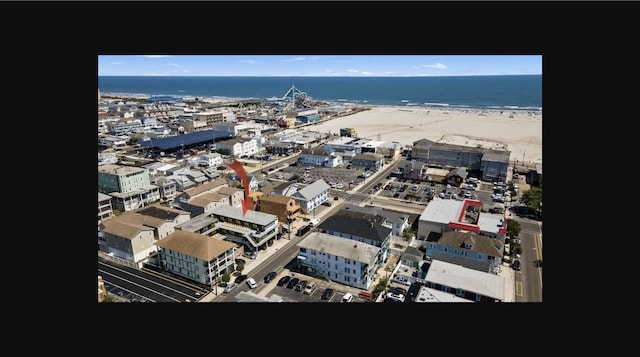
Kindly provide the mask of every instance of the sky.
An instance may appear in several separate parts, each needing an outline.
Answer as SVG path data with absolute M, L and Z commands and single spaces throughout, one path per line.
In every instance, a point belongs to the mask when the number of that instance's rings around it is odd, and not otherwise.
M 505 75 L 542 74 L 542 55 L 98 55 L 98 76 L 294 76 L 298 77 L 307 76 L 386 76 L 393 77 L 438 76 Z

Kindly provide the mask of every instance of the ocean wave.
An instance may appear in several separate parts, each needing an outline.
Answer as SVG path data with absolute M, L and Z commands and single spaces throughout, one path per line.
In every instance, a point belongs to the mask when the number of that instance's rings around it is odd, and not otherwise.
M 424 102 L 424 105 L 431 106 L 439 106 L 448 107 L 449 105 L 448 103 L 444 103 L 430 102 Z

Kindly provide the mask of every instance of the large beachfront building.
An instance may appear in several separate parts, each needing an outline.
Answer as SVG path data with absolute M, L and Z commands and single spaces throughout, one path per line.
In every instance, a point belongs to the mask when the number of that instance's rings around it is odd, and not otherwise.
M 510 156 L 510 152 L 505 150 L 495 150 L 491 149 L 439 143 L 426 139 L 422 139 L 413 143 L 411 154 L 411 158 L 423 161 L 430 167 L 437 167 L 450 169 L 460 167 L 465 167 L 471 174 L 476 175 L 484 181 L 495 182 L 497 181 L 506 182 Z
M 106 194 L 112 197 L 112 204 L 115 209 L 122 211 L 129 211 L 137 209 L 157 200 L 161 199 L 159 188 L 151 184 L 148 170 L 136 167 L 120 165 L 103 165 L 98 167 L 98 192 Z
M 331 281 L 365 290 L 369 290 L 378 266 L 381 248 L 362 242 L 320 232 L 312 232 L 298 244 L 299 252 L 297 259 L 302 266 L 307 268 L 306 272 L 325 278 Z

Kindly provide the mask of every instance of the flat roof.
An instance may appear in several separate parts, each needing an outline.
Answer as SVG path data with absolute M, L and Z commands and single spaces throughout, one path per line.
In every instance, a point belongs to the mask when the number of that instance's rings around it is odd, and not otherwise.
M 299 247 L 310 249 L 312 250 L 346 258 L 352 260 L 368 264 L 372 262 L 379 253 L 380 248 L 367 244 L 346 238 L 335 236 L 320 232 L 314 231 L 309 234 L 305 239 L 298 243 Z
M 213 140 L 225 138 L 231 138 L 232 134 L 228 132 L 215 130 L 206 130 L 162 138 L 151 140 L 147 140 L 139 142 L 142 146 L 151 148 L 154 147 L 162 150 L 175 149 L 179 148 L 183 145 L 191 145 Z
M 269 225 L 270 224 L 278 219 L 276 215 L 260 212 L 252 210 L 247 210 L 246 215 L 243 216 L 242 207 L 226 206 L 221 206 L 212 210 L 210 214 L 215 214 L 230 218 L 235 219 L 246 222 L 253 223 L 263 226 Z
M 501 276 L 477 270 L 466 268 L 462 266 L 438 260 L 433 260 L 425 277 L 426 281 L 447 286 L 453 289 L 460 289 L 471 292 L 476 293 L 503 301 L 505 300 L 505 278 Z

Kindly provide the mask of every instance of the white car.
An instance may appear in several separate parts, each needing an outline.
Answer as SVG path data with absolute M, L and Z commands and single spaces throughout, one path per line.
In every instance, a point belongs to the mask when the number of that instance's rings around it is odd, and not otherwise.
M 237 284 L 233 282 L 229 282 L 231 283 L 228 283 L 224 290 L 224 293 L 228 293 L 232 291 L 236 286 L 237 288 Z
M 353 300 L 353 295 L 350 293 L 345 293 L 341 301 L 342 302 L 352 302 Z
M 256 288 L 257 286 L 257 285 L 256 281 L 252 278 L 248 278 L 246 282 L 248 286 L 252 289 Z
M 391 292 L 387 293 L 387 298 L 393 300 L 399 301 L 400 302 L 404 302 L 405 300 L 405 298 L 403 294 L 399 294 L 394 292 Z
M 319 219 L 311 219 L 309 223 L 311 227 L 312 226 L 313 228 L 313 226 L 317 226 L 319 223 Z

